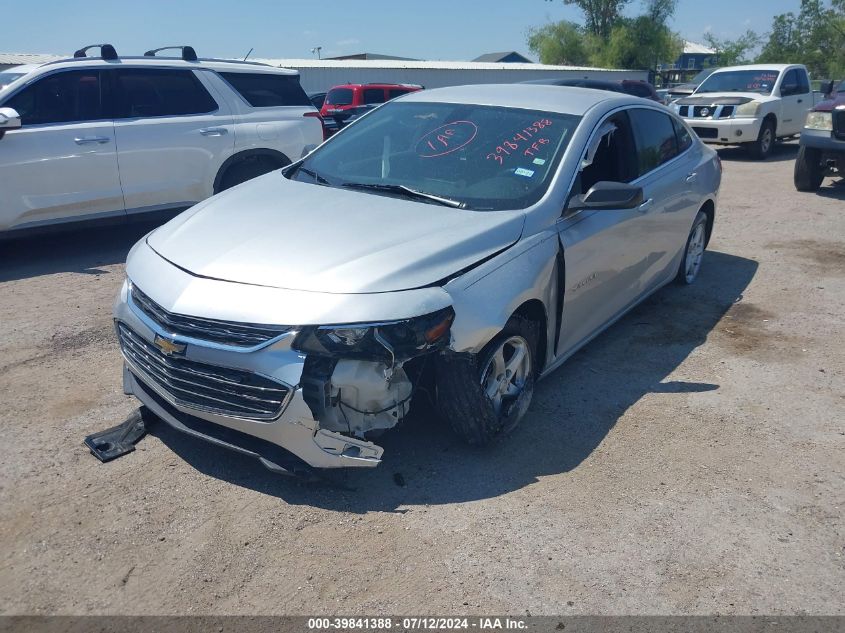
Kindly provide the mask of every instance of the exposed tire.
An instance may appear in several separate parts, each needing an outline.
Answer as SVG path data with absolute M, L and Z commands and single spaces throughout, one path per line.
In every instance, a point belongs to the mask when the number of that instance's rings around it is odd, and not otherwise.
M 753 158 L 759 160 L 765 160 L 771 155 L 776 141 L 776 126 L 772 119 L 765 120 L 759 131 L 757 140 L 746 145 L 749 155 Z
M 247 181 L 275 170 L 283 167 L 291 163 L 279 159 L 275 159 L 268 156 L 251 156 L 231 166 L 227 169 L 220 182 L 217 193 L 221 192 Z
M 437 369 L 437 401 L 439 411 L 463 440 L 472 445 L 485 445 L 498 436 L 513 429 L 523 417 L 528 408 L 533 395 L 535 380 L 540 369 L 537 365 L 537 346 L 540 339 L 539 325 L 535 322 L 519 316 L 513 316 L 503 330 L 477 356 L 444 354 L 440 357 Z M 514 380 L 518 373 L 514 370 L 520 363 L 515 357 L 520 352 L 526 354 L 527 367 L 521 364 L 522 379 Z M 504 369 L 497 366 L 498 359 L 511 368 L 509 375 L 502 371 L 502 377 L 489 373 Z M 498 400 L 490 394 L 497 382 L 503 387 L 497 391 Z
M 794 184 L 797 190 L 810 192 L 817 191 L 820 187 L 824 178 L 824 170 L 821 164 L 821 151 L 816 148 L 812 148 L 801 146 L 798 153 L 794 167 Z
M 685 246 L 684 253 L 678 268 L 675 279 L 676 283 L 683 285 L 689 285 L 695 282 L 699 274 L 707 241 L 707 216 L 703 211 L 699 211 L 694 221 Z

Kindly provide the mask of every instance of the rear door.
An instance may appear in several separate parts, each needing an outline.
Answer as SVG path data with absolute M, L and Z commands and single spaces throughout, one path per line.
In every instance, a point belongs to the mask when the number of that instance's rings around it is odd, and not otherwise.
M 807 111 L 812 107 L 812 97 L 806 72 L 794 67 L 786 72 L 780 86 L 781 102 L 781 121 L 777 131 L 778 136 L 797 134 L 801 132 Z
M 120 174 L 127 212 L 132 213 L 168 208 L 187 207 L 213 194 L 214 179 L 220 166 L 232 153 L 234 145 L 233 121 L 231 112 L 224 101 L 216 101 L 191 69 L 143 67 L 112 70 L 116 107 L 115 126 Z
M 124 203 L 119 178 L 113 122 L 107 113 L 108 88 L 99 69 L 59 70 L 37 79 L 9 97 L 0 105 L 13 108 L 22 116 L 22 128 L 6 133 L 0 141 L 0 230 L 112 215 L 123 216 Z

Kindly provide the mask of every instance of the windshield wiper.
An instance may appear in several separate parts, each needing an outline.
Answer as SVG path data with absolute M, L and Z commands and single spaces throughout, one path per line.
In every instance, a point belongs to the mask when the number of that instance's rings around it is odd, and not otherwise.
M 303 167 L 301 165 L 296 168 L 296 172 L 301 172 L 313 178 L 316 182 L 327 185 L 331 184 L 327 179 L 320 175 L 316 172 L 310 169 Z
M 466 208 L 466 203 L 452 199 L 413 189 L 403 185 L 387 184 L 376 184 L 348 182 L 340 185 L 343 187 L 354 189 L 380 191 L 402 195 L 406 197 L 429 200 L 445 206 L 456 208 Z

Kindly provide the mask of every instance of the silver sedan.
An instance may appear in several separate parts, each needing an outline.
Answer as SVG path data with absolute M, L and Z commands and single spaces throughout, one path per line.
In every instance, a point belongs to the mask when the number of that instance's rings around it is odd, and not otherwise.
M 722 168 L 715 152 L 701 143 L 680 118 L 655 102 L 596 90 L 535 85 L 483 85 L 420 91 L 391 102 L 364 116 L 297 163 L 234 188 L 197 205 L 145 237 L 130 251 L 126 280 L 115 306 L 115 320 L 124 360 L 124 387 L 166 423 L 195 436 L 256 456 L 272 470 L 295 471 L 309 467 L 373 467 L 380 462 L 384 450 L 373 440 L 402 421 L 422 394 L 433 395 L 439 411 L 465 441 L 481 445 L 516 426 L 529 407 L 535 383 L 650 294 L 670 282 L 694 283 L 714 224 Z

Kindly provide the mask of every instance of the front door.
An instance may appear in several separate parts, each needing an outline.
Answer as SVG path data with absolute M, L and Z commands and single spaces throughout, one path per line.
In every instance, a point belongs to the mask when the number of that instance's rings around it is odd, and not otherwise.
M 15 109 L 22 118 L 22 128 L 7 132 L 0 142 L 0 230 L 32 227 L 46 224 L 114 215 L 124 216 L 124 204 L 119 177 L 113 121 L 107 116 L 107 87 L 103 84 L 101 71 L 95 69 L 59 70 L 37 79 L 9 97 L 0 105 Z
M 189 206 L 211 195 L 214 179 L 220 166 L 233 151 L 234 135 L 232 115 L 223 101 L 217 102 L 191 69 L 147 68 L 113 69 L 116 110 L 115 125 L 120 173 L 128 213 Z
M 780 87 L 781 97 L 781 112 L 782 120 L 777 130 L 778 136 L 794 135 L 800 133 L 805 120 L 807 111 L 812 108 L 812 95 L 805 73 L 797 69 L 791 69 L 786 73 Z

